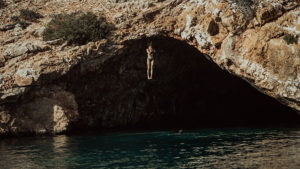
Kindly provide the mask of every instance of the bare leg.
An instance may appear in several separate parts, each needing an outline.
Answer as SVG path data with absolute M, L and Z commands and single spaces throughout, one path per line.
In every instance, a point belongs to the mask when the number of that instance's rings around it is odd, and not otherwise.
M 153 70 L 154 60 L 152 60 L 151 63 L 151 70 L 150 79 L 152 79 L 153 75 Z
M 150 79 L 150 61 L 151 60 L 147 59 L 147 78 Z

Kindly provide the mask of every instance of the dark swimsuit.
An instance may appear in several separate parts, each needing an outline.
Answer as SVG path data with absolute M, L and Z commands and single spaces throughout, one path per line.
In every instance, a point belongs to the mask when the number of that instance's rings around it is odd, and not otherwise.
M 149 61 L 153 61 L 154 59 L 154 51 L 153 51 L 149 53 L 147 58 Z

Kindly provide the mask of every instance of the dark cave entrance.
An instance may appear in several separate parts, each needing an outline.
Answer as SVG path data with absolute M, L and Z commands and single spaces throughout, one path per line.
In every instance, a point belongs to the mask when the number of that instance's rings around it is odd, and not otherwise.
M 274 124 L 290 122 L 295 122 L 299 118 L 296 112 L 278 102 L 274 99 L 261 93 L 244 81 L 219 68 L 216 64 L 210 61 L 196 49 L 181 41 L 169 38 L 160 38 L 152 38 L 153 46 L 157 51 L 158 55 L 155 61 L 153 80 L 147 80 L 146 69 L 146 57 L 147 39 L 128 41 L 126 51 L 121 55 L 115 57 L 108 61 L 97 71 L 81 74 L 80 65 L 76 66 L 64 79 L 68 89 L 75 94 L 79 108 L 80 118 L 79 122 L 81 127 L 116 128 L 134 128 L 138 127 L 153 128 L 192 128 L 206 126 L 241 125 L 256 124 Z

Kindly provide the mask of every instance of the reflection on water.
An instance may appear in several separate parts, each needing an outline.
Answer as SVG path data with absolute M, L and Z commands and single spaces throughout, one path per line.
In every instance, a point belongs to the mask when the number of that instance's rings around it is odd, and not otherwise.
M 117 167 L 126 168 L 229 168 L 299 168 L 300 164 L 300 128 L 279 128 L 257 129 L 243 128 L 230 128 L 225 129 L 206 129 L 186 132 L 180 136 L 175 132 L 168 131 L 164 132 L 134 133 L 109 134 L 103 135 L 73 136 L 40 137 L 34 138 L 6 139 L 0 141 L 0 164 L 1 168 L 94 168 L 113 168 Z

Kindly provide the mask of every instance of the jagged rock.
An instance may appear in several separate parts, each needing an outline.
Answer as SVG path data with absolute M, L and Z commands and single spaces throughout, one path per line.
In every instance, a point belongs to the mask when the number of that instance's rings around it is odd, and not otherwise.
M 17 88 L 12 88 L 5 90 L 0 91 L 0 100 L 1 98 L 0 103 L 2 104 L 8 102 L 13 102 L 17 101 L 20 96 L 25 92 L 25 87 L 15 87 Z M 4 85 L 2 84 L 0 84 L 0 85 Z
M 3 134 L 8 134 L 9 131 L 7 126 L 9 126 L 9 122 L 11 121 L 11 116 L 8 112 L 4 110 L 4 108 L 0 106 L 0 135 Z
M 8 59 L 16 57 L 23 55 L 27 53 L 34 53 L 44 51 L 49 49 L 49 47 L 37 41 L 35 42 L 28 42 L 16 44 L 11 45 L 6 49 L 4 53 L 4 57 L 8 58 Z
M 16 130 L 20 132 L 32 132 L 41 134 L 44 133 L 50 133 L 54 134 L 63 132 L 67 130 L 70 123 L 77 119 L 78 114 L 77 109 L 77 104 L 75 100 L 74 95 L 68 92 L 64 91 L 59 88 L 55 87 L 51 87 L 46 89 L 43 89 L 39 92 L 35 94 L 33 100 L 27 103 L 22 104 L 16 111 L 15 117 L 17 117 L 16 124 L 18 124 Z M 41 92 L 45 95 L 40 96 Z
M 219 27 L 217 23 L 213 20 L 211 20 L 211 23 L 210 21 L 209 26 L 207 32 L 212 36 L 214 36 L 218 34 L 219 32 Z
M 32 31 L 31 34 L 32 35 L 36 37 L 41 37 L 43 32 L 45 28 L 46 27 L 39 27 L 41 28 L 37 28 Z
M 21 38 L 19 37 L 12 37 L 10 38 L 5 41 L 4 40 L 4 44 L 14 43 L 15 42 L 19 39 Z
M 0 124 L 7 124 L 10 120 L 11 117 L 10 114 L 5 113 L 7 112 L 1 111 L 0 112 Z
M 21 44 L 16 44 L 18 45 L 13 45 L 9 46 L 5 52 L 4 56 L 9 59 L 12 58 L 22 55 L 28 52 L 28 50 L 26 46 Z
M 7 24 L 5 25 L 1 25 L 0 27 L 0 31 L 7 31 L 15 28 L 15 24 Z
M 5 62 L 6 61 L 4 57 L 0 55 L 0 67 L 4 66 Z
M 32 84 L 35 78 L 36 79 L 37 79 L 35 70 L 33 68 L 29 67 L 20 67 L 17 71 L 14 77 L 15 77 L 15 81 L 18 86 L 27 86 Z
M 22 116 L 14 117 L 15 121 L 8 129 L 12 132 L 21 130 L 21 126 L 25 126 L 24 132 L 30 130 L 41 132 L 64 131 L 67 126 L 65 122 L 61 123 L 58 121 L 66 121 L 65 111 L 66 107 L 53 105 L 55 98 L 42 93 L 39 97 L 45 109 L 38 108 L 39 102 L 25 95 L 27 90 L 31 94 L 30 89 L 35 82 L 43 87 L 52 83 L 70 72 L 76 66 L 81 75 L 89 72 L 102 71 L 106 65 L 113 66 L 122 56 L 127 57 L 128 53 L 137 50 L 145 50 L 141 47 L 131 46 L 133 41 L 142 39 L 149 40 L 160 37 L 174 38 L 184 42 L 196 48 L 210 60 L 229 72 L 245 80 L 260 91 L 278 100 L 285 105 L 300 111 L 300 47 L 299 43 L 300 27 L 300 5 L 298 1 L 275 0 L 262 0 L 244 1 L 232 0 L 228 1 L 218 0 L 154 0 L 146 1 L 142 0 L 130 1 L 125 0 L 119 1 L 106 0 L 102 1 L 93 0 L 81 2 L 58 1 L 54 0 L 45 3 L 38 1 L 32 3 L 32 5 L 40 5 L 39 11 L 44 14 L 45 18 L 27 28 L 28 33 L 20 30 L 14 30 L 15 25 L 5 25 L 0 27 L 3 32 L 0 36 L 1 45 L 0 50 L 0 104 L 11 103 L 16 107 L 21 106 L 30 108 L 33 112 L 50 115 L 57 114 L 56 127 L 38 122 L 36 117 L 28 111 L 22 112 L 28 117 L 26 121 Z M 79 46 L 68 46 L 57 41 L 41 42 L 41 32 L 54 14 L 71 12 L 79 10 L 86 12 L 91 11 L 100 11 L 110 22 L 116 26 L 116 30 L 98 47 L 94 42 Z M 18 41 L 11 41 L 4 43 L 1 39 L 7 39 L 7 32 L 11 33 L 12 36 L 22 35 Z M 298 39 L 298 43 L 288 44 L 283 39 L 287 33 Z M 15 14 L 4 11 L 1 19 L 9 18 Z M 26 7 L 26 2 L 20 1 L 17 8 Z M 97 116 L 104 119 L 110 115 L 106 112 Z M 18 12 L 9 4 L 6 8 Z M 3 79 L 2 75 L 10 75 L 10 78 Z M 46 124 L 50 123 L 47 118 L 43 120 Z M 120 67 L 119 72 L 123 72 L 125 68 Z M 108 74 L 104 79 L 111 79 Z M 6 112 L 12 116 L 13 112 Z M 0 128 L 0 133 L 4 130 Z
M 58 45 L 62 43 L 64 41 L 61 39 L 55 39 L 57 40 L 47 41 L 46 42 L 47 44 L 52 45 Z

